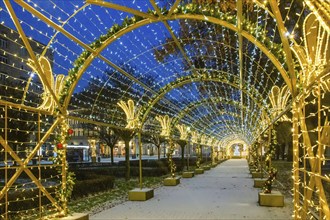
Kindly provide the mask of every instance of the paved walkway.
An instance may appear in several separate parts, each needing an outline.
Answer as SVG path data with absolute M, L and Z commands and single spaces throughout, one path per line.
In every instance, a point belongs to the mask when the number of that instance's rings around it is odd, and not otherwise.
M 253 187 L 253 180 L 248 171 L 247 160 L 233 159 L 227 161 L 208 171 L 201 175 L 198 175 L 193 178 L 187 179 L 181 179 L 181 183 L 176 186 L 165 186 L 155 189 L 153 198 L 144 202 L 132 201 L 128 201 L 90 217 L 90 219 L 150 219 L 157 219 L 161 220 L 172 219 L 291 219 L 292 209 L 291 203 L 292 199 L 285 199 L 285 207 L 262 207 L 258 205 L 258 189 Z

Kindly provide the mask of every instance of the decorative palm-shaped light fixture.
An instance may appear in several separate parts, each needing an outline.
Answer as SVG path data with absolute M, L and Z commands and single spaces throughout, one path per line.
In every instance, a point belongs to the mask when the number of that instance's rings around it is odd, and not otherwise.
M 180 140 L 175 141 L 180 145 L 181 149 L 181 162 L 182 170 L 184 169 L 185 163 L 184 154 L 185 156 L 185 146 L 188 146 L 188 151 L 187 166 L 187 170 L 189 170 L 189 146 L 186 145 L 189 143 L 188 142 L 188 135 L 189 131 L 188 127 L 184 125 L 179 125 L 180 124 L 176 125 L 176 127 L 179 131 L 180 133 Z M 184 173 L 183 172 L 183 177 L 185 177 L 188 175 Z M 190 173 L 189 176 L 190 177 L 192 177 Z
M 170 137 L 171 127 L 171 125 L 172 119 L 167 115 L 163 116 L 156 116 L 156 120 L 160 122 L 162 129 L 161 134 L 159 135 L 166 137 Z
M 276 118 L 278 116 L 284 111 L 287 106 L 288 100 L 291 94 L 287 86 L 280 88 L 277 86 L 273 86 L 270 94 L 269 99 L 271 103 L 272 109 L 272 118 Z M 283 121 L 290 121 L 290 119 L 285 115 L 284 115 L 278 120 Z
M 308 15 L 304 21 L 303 28 L 303 39 L 304 45 L 295 45 L 291 48 L 295 54 L 302 68 L 297 75 L 298 85 L 301 90 L 299 101 L 293 103 L 293 156 L 294 160 L 293 167 L 293 173 L 294 187 L 293 191 L 295 208 L 294 213 L 302 219 L 307 219 L 309 216 L 308 210 L 313 209 L 315 204 L 320 204 L 315 207 L 321 211 L 323 219 L 330 219 L 330 213 L 324 188 L 323 182 L 322 170 L 321 162 L 325 156 L 326 145 L 330 144 L 329 138 L 330 128 L 326 117 L 323 123 L 322 114 L 326 112 L 327 106 L 322 103 L 322 96 L 330 91 L 329 65 L 330 55 L 330 38 L 329 27 L 323 22 L 323 18 L 318 14 L 321 7 L 314 7 L 311 1 L 306 1 L 313 12 Z M 310 90 L 316 98 L 318 109 L 308 116 L 304 107 L 310 104 L 307 98 L 310 98 Z M 315 146 L 309 133 L 315 133 L 307 125 L 307 118 L 316 120 L 318 124 L 316 129 L 318 136 Z M 307 161 L 306 165 L 300 166 L 299 161 L 301 157 L 299 154 L 299 148 L 302 144 L 306 152 L 303 159 Z M 310 176 L 309 180 L 302 185 L 299 177 L 301 172 L 308 172 Z M 313 195 L 315 191 L 318 191 L 317 196 Z M 299 203 L 303 197 L 303 205 Z M 298 139 L 301 134 L 302 139 Z
M 138 127 L 139 129 L 138 111 L 135 105 L 133 100 L 128 100 L 127 103 L 126 103 L 122 100 L 117 103 L 118 106 L 122 108 L 126 115 L 126 122 L 127 120 L 126 130 L 124 129 L 119 129 L 116 131 L 123 140 L 124 140 L 125 144 L 125 148 L 126 174 L 126 180 L 130 179 L 130 169 L 129 156 L 130 148 L 129 144 L 131 140 L 134 136 L 137 130 Z M 142 170 L 141 163 L 142 165 L 141 159 L 142 145 L 140 140 L 139 142 L 140 158 L 140 186 L 142 189 Z M 142 128 L 140 128 L 138 133 L 140 138 L 141 129 Z
M 39 77 L 42 84 L 43 88 L 44 91 L 42 95 L 43 101 L 41 105 L 37 108 L 51 112 L 55 111 L 56 103 L 55 98 L 59 99 L 59 96 L 64 86 L 64 82 L 66 81 L 67 77 L 62 74 L 57 75 L 55 81 L 53 74 L 51 65 L 47 59 L 43 56 L 41 56 L 38 60 L 39 65 L 42 69 L 42 72 L 39 72 L 36 63 L 30 59 L 28 60 L 27 64 Z M 52 93 L 56 95 L 56 97 L 53 96 Z M 49 84 L 50 88 L 47 86 Z
M 125 113 L 126 115 L 127 124 L 125 128 L 129 129 L 133 129 L 138 128 L 139 123 L 138 116 L 138 111 L 135 105 L 133 100 L 128 100 L 127 104 L 123 101 L 122 100 L 117 103 L 119 107 L 121 107 Z
M 270 93 L 269 98 L 271 105 L 272 116 L 270 117 L 273 119 L 277 118 L 286 108 L 291 94 L 287 86 L 285 85 L 284 87 L 280 88 L 277 86 L 273 86 Z M 275 146 L 277 141 L 276 134 L 276 130 L 271 125 L 268 131 L 268 140 L 266 146 L 268 146 L 268 149 L 266 153 L 265 161 L 267 165 L 269 170 L 272 170 L 271 165 L 271 159 L 273 155 L 275 152 Z M 288 117 L 288 116 L 284 114 L 277 120 L 280 121 L 291 121 Z
M 191 135 L 192 133 L 192 143 L 193 143 L 197 144 L 199 141 L 200 136 L 198 132 L 196 131 L 192 131 Z
M 188 130 L 187 126 L 183 125 L 176 125 L 176 128 L 179 130 L 180 134 L 180 140 L 182 140 L 186 141 L 188 137 Z
M 142 148 L 141 133 L 142 127 L 141 127 L 138 119 L 138 115 L 139 111 L 135 105 L 133 100 L 128 100 L 127 103 L 121 100 L 116 104 L 125 112 L 127 124 L 125 128 L 129 130 L 126 132 L 122 132 L 122 136 L 126 137 L 124 138 L 125 143 L 125 151 L 129 151 L 129 142 L 134 134 L 135 132 L 132 130 L 138 129 L 139 151 L 139 187 L 129 191 L 129 200 L 134 201 L 142 201 L 147 200 L 153 197 L 154 193 L 154 190 L 150 188 L 143 188 L 142 179 Z M 126 160 L 127 173 L 126 176 L 129 176 L 130 168 L 129 158 L 128 154 L 125 154 Z
M 206 145 L 207 143 L 207 137 L 204 133 L 203 135 L 201 135 L 200 141 L 201 145 Z
M 175 177 L 176 166 L 172 158 L 174 150 L 174 143 L 170 135 L 171 133 L 171 126 L 172 118 L 171 118 L 167 115 L 163 116 L 156 116 L 156 120 L 160 122 L 162 129 L 161 134 L 159 135 L 164 136 L 164 137 L 169 139 L 169 144 L 168 161 L 172 179 L 173 178 Z M 165 181 L 165 185 L 167 185 L 166 183 Z M 169 185 L 171 185 L 170 183 Z
M 60 94 L 63 90 L 64 82 L 66 81 L 67 77 L 62 74 L 57 75 L 55 79 L 53 74 L 51 65 L 46 57 L 40 55 L 40 58 L 35 62 L 29 58 L 27 64 L 32 70 L 35 73 L 39 76 L 43 89 L 42 99 L 42 103 L 37 108 L 43 110 L 53 113 L 56 108 L 59 98 Z M 67 214 L 67 200 L 72 191 L 74 183 L 74 177 L 71 172 L 67 172 L 68 166 L 66 159 L 67 140 L 69 136 L 68 132 L 70 130 L 67 122 L 64 116 L 60 116 L 63 119 L 59 126 L 60 130 L 59 134 L 55 141 L 57 142 L 55 150 L 57 155 L 54 159 L 53 163 L 57 165 L 58 169 L 62 174 L 61 190 L 59 191 L 57 196 L 60 200 L 61 205 L 63 209 L 62 214 L 65 215 Z M 26 94 L 29 83 L 32 78 L 30 78 L 28 82 L 27 86 L 25 90 L 23 100 L 25 99 Z M 62 108 L 59 105 L 58 108 Z M 39 70 L 38 66 L 41 68 Z
M 209 137 L 207 139 L 207 146 L 212 146 L 215 140 L 213 139 L 215 138 Z
M 330 35 L 324 27 L 320 23 L 317 19 L 315 14 L 311 13 L 306 17 L 304 22 L 303 29 L 303 35 L 305 46 L 295 45 L 291 48 L 298 58 L 300 65 L 302 68 L 301 72 L 298 74 L 298 78 L 301 88 L 308 88 L 320 75 L 326 71 L 326 66 L 329 65 L 330 54 L 329 47 Z M 325 91 L 330 91 L 330 79 L 321 81 L 321 88 Z M 313 95 L 317 95 L 317 89 L 313 89 Z

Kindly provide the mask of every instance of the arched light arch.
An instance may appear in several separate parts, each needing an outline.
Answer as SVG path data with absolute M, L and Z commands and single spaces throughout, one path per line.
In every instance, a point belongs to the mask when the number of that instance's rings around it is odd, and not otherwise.
M 148 115 L 148 114 L 155 104 L 167 93 L 173 89 L 189 83 L 196 82 L 207 81 L 211 81 L 220 82 L 226 84 L 235 88 L 240 89 L 239 80 L 234 76 L 230 76 L 211 74 L 205 73 L 201 75 L 194 75 L 190 76 L 182 77 L 162 88 L 157 95 L 152 98 L 152 99 L 148 101 L 147 106 L 142 107 L 140 114 L 140 120 L 142 127 Z M 258 100 L 262 100 L 262 98 L 260 97 L 254 97 L 254 95 L 258 96 L 258 92 L 254 92 L 257 94 L 251 94 L 248 90 L 247 88 L 243 88 L 243 92 L 247 94 L 257 105 L 260 109 L 264 109 L 264 107 L 262 103 L 258 102 Z M 227 79 L 233 78 L 232 82 Z M 223 72 L 225 74 L 229 74 L 224 72 Z
M 208 16 L 195 14 L 194 15 L 190 14 L 173 15 L 170 17 L 163 16 L 160 18 L 156 16 L 152 16 L 146 13 L 141 12 L 132 10 L 128 10 L 132 13 L 135 14 L 139 13 L 139 16 L 144 16 L 144 19 L 121 30 L 117 32 L 115 36 L 110 37 L 103 42 L 101 47 L 94 49 L 87 45 L 82 42 L 78 39 L 73 36 L 64 29 L 48 19 L 43 15 L 27 4 L 21 1 L 17 3 L 38 17 L 69 38 L 73 40 L 90 52 L 90 55 L 86 59 L 83 66 L 78 71 L 74 81 L 70 87 L 68 94 L 64 103 L 64 107 L 68 107 L 67 106 L 70 101 L 70 98 L 80 78 L 87 68 L 96 57 L 99 57 L 104 60 L 120 72 L 124 74 L 128 77 L 132 79 L 132 75 L 127 75 L 127 73 L 113 63 L 107 59 L 101 56 L 100 54 L 107 46 L 113 42 L 118 38 L 131 31 L 145 25 L 156 22 L 168 20 L 183 19 L 187 19 L 200 20 L 209 22 L 223 26 L 236 32 L 238 32 L 238 28 L 234 25 L 226 21 L 216 18 Z M 252 35 L 246 31 L 242 30 L 241 32 L 242 36 L 252 43 L 256 45 L 271 61 L 275 66 L 281 74 L 284 80 L 291 90 L 291 84 L 288 75 L 284 69 L 282 65 L 266 46 L 260 42 Z M 111 7 L 103 2 L 102 1 L 102 5 L 106 7 Z M 127 10 L 122 6 L 116 9 L 123 10 Z M 94 3 L 96 2 L 90 1 Z

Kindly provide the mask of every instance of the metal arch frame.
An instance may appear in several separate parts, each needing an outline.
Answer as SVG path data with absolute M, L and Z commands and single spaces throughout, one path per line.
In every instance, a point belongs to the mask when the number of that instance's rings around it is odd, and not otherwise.
M 231 47 L 233 46 L 227 44 L 223 44 L 223 42 L 216 41 L 199 38 L 197 38 L 193 40 L 198 40 L 202 41 L 202 40 L 216 43 L 221 44 L 225 47 L 229 48 L 230 49 L 237 50 L 237 48 Z M 248 54 L 244 54 L 244 57 L 248 58 L 251 62 L 252 60 L 254 64 L 264 72 L 262 73 L 268 74 L 265 70 L 257 61 L 253 60 L 252 59 Z M 185 59 L 182 57 L 179 58 L 170 60 L 171 61 L 163 62 L 163 64 L 167 64 L 180 59 Z M 153 48 L 155 48 L 159 47 L 170 44 L 168 43 L 163 43 L 165 44 L 160 44 Z M 203 56 L 205 57 L 213 57 L 222 60 L 224 60 L 219 57 L 207 55 L 209 56 Z M 233 61 L 229 60 L 228 62 L 234 65 L 239 66 Z M 192 38 L 183 38 L 179 40 L 186 41 L 184 40 L 189 40 Z M 157 68 L 162 65 L 158 65 L 153 68 L 149 70 L 153 70 Z M 130 59 L 126 62 L 124 63 L 127 63 L 134 59 L 133 57 L 132 59 Z M 268 78 L 270 81 L 274 83 L 274 80 L 270 78 Z M 135 58 L 141 55 L 142 54 L 138 54 Z M 150 49 L 146 51 L 150 51 L 153 49 Z M 147 52 L 145 51 L 144 51 L 143 54 Z M 243 68 L 243 70 L 244 70 L 246 71 L 247 70 Z M 193 57 L 195 56 L 190 56 Z M 214 69 L 209 69 L 212 70 Z M 146 72 L 147 73 L 150 71 Z
M 4 1 L 4 3 L 7 9 L 8 10 L 14 24 L 27 50 L 29 55 L 37 69 L 41 74 L 38 75 L 42 78 L 42 80 L 49 91 L 56 104 L 57 104 L 60 111 L 64 114 L 65 114 L 65 108 L 64 110 L 62 106 L 61 107 L 59 101 L 56 97 L 56 95 L 52 89 L 51 85 L 49 84 L 47 80 L 45 80 L 45 75 L 43 69 L 40 64 L 35 53 L 32 48 L 28 39 L 25 34 L 24 30 L 23 30 L 14 10 L 12 7 L 11 3 L 8 1 Z M 23 92 L 23 98 L 25 94 Z
M 288 67 L 288 73 L 290 77 L 291 83 L 287 83 L 288 87 L 291 91 L 292 97 L 295 97 L 297 92 L 296 83 L 296 77 L 294 68 L 294 64 L 292 55 L 292 51 L 291 51 L 288 39 L 289 38 L 285 36 L 287 30 L 286 30 L 278 5 L 277 1 L 269 1 L 271 8 L 274 13 L 274 17 L 275 17 L 279 33 L 283 45 L 285 56 L 286 54 L 286 63 Z
M 242 32 L 243 14 L 242 9 L 243 11 L 243 1 L 241 0 L 237 0 L 236 4 L 237 6 L 237 26 L 238 30 L 237 35 L 238 33 L 238 37 L 239 43 L 238 41 L 239 47 L 239 63 L 240 69 L 239 67 L 240 75 L 240 83 L 241 99 L 241 103 L 242 107 L 244 105 L 243 90 L 243 78 L 244 80 L 243 73 L 243 41 Z M 241 121 L 243 127 L 244 112 L 242 110 L 241 115 Z
M 78 76 L 71 86 L 68 95 L 65 100 L 62 106 L 64 112 L 67 108 L 75 88 L 81 76 L 90 65 L 94 58 L 98 57 L 119 72 L 133 81 L 140 85 L 145 89 L 149 91 L 154 94 L 157 93 L 151 89 L 142 82 L 137 79 L 133 76 L 125 71 L 121 68 L 106 58 L 100 55 L 101 52 L 104 48 L 101 50 L 94 50 L 88 45 L 84 43 L 63 28 L 63 27 L 56 24 L 50 20 L 38 11 L 23 1 L 21 0 L 14 0 L 15 2 L 29 12 L 34 15 L 47 24 L 51 26 L 56 30 L 71 40 L 82 46 L 87 51 L 91 52 L 91 55 L 87 58 L 85 63 L 78 72 Z M 123 32 L 122 35 L 123 35 L 131 30 L 133 30 L 138 27 L 144 25 L 151 23 L 148 19 L 157 19 L 157 17 L 125 7 L 113 4 L 111 5 L 115 5 L 115 9 L 121 10 L 126 9 L 123 11 L 128 10 L 133 11 L 135 15 L 143 16 L 144 18 L 148 18 L 147 20 L 143 20 L 144 22 L 142 25 L 141 22 L 135 23 L 139 26 L 134 25 L 131 29 L 123 29 L 118 32 Z M 166 101 L 173 106 L 176 107 L 174 104 L 169 101 Z M 110 38 L 115 40 L 117 35 Z
M 194 102 L 193 105 L 194 106 L 189 106 L 185 108 L 182 112 L 179 113 L 179 117 L 174 119 L 174 120 L 171 126 L 174 128 L 175 128 L 175 125 L 178 124 L 179 121 L 185 116 L 187 111 L 190 111 L 201 106 L 203 103 L 207 103 L 207 100 L 203 100 L 196 105 Z M 212 114 L 216 114 L 217 112 L 221 114 L 226 113 L 228 113 L 223 111 L 217 110 L 219 111 L 210 113 L 210 115 Z M 233 116 L 238 117 L 238 116 L 236 113 L 234 116 L 234 113 L 230 112 L 230 115 Z M 237 102 L 236 104 L 238 106 L 239 106 Z M 215 98 L 213 97 L 213 99 L 217 99 Z M 220 103 L 220 100 L 216 100 L 219 101 Z M 226 103 L 229 104 L 230 106 L 230 103 Z M 199 119 L 198 121 L 200 121 Z M 194 128 L 194 125 L 193 126 Z
M 238 138 L 237 135 L 228 135 L 222 139 L 219 144 L 220 146 L 221 147 L 226 149 L 226 146 L 224 146 L 231 142 L 240 141 L 238 140 L 244 141 L 247 145 L 251 144 L 246 140 L 242 140 L 245 138 L 240 137 L 242 138 Z
M 196 129 L 196 123 L 197 125 L 200 121 L 204 120 L 208 120 L 212 115 L 213 114 L 204 114 L 202 117 L 197 120 L 195 120 L 193 124 L 191 126 Z M 232 113 L 228 113 L 224 111 L 219 111 L 219 116 L 224 115 L 228 115 L 234 118 L 240 118 L 240 115 L 238 114 Z M 207 124 L 210 125 L 214 125 L 222 123 L 220 122 L 225 122 L 227 126 L 227 122 L 225 121 L 235 122 L 237 121 L 225 120 L 219 121 L 221 120 Z M 204 129 L 200 129 L 203 131 L 207 130 L 210 126 L 206 126 L 206 128 Z
M 50 21 L 39 13 L 31 7 L 30 8 L 27 4 L 20 0 L 15 0 L 18 4 L 38 17 L 48 24 L 52 26 L 70 39 L 76 42 L 82 46 L 87 50 L 92 53 L 86 60 L 84 64 L 80 69 L 77 75 L 77 78 L 71 86 L 67 97 L 70 97 L 79 80 L 84 72 L 91 63 L 97 56 L 104 60 L 100 54 L 107 46 L 113 42 L 119 37 L 135 29 L 148 24 L 161 21 L 180 19 L 193 19 L 206 21 L 214 23 L 223 26 L 232 30 L 238 33 L 238 28 L 235 26 L 225 21 L 212 17 L 199 15 L 185 14 L 170 16 L 164 16 L 160 18 L 132 9 L 121 6 L 115 6 L 115 4 L 102 2 L 98 1 L 87 0 L 87 3 L 99 5 L 131 13 L 134 15 L 144 16 L 142 17 L 146 18 L 119 31 L 116 35 L 109 38 L 103 42 L 102 46 L 94 50 L 87 45 L 83 43 L 78 39 L 73 36 L 62 28 Z M 256 45 L 272 62 L 281 74 L 284 80 L 290 89 L 291 89 L 290 81 L 285 71 L 282 66 L 273 54 L 261 43 L 253 36 L 246 31 L 242 30 L 241 32 L 242 36 L 252 43 Z M 71 98 L 67 98 L 63 106 L 66 108 Z M 112 63 L 106 59 L 107 63 L 112 66 L 117 66 Z M 130 74 L 127 76 L 125 72 L 126 77 L 133 78 Z M 133 77 L 135 82 L 136 79 Z M 137 80 L 139 83 L 141 82 Z
M 98 48 L 98 50 L 93 52 L 95 53 L 94 54 L 98 55 L 107 45 L 111 43 L 112 42 L 108 41 L 103 48 Z M 82 68 L 80 72 L 81 73 L 77 75 L 79 76 L 83 75 L 82 74 L 85 70 L 87 66 L 90 66 L 88 65 L 84 65 L 85 68 Z M 143 16 L 151 18 L 156 18 L 153 16 L 149 16 L 148 14 L 142 13 L 142 14 L 140 13 L 139 15 L 143 15 Z M 79 79 L 81 77 L 78 77 L 78 80 L 75 81 L 73 86 L 71 86 L 71 88 L 75 88 L 76 84 Z M 125 29 L 122 34 L 124 34 L 130 31 L 130 29 Z M 136 26 L 131 29 L 133 29 L 137 28 L 140 26 Z M 92 57 L 91 55 L 92 59 L 90 59 L 92 62 L 93 56 Z M 140 23 L 141 26 L 144 24 Z M 86 5 L 82 6 L 85 7 L 86 7 Z M 135 14 L 138 14 L 136 11 Z M 225 26 L 226 28 L 226 25 L 222 25 Z M 111 39 L 114 40 L 114 38 Z M 66 106 L 68 105 L 63 105 Z M 122 10 L 121 8 L 120 10 Z M 130 8 L 129 10 L 131 10 Z M 67 102 L 66 104 L 68 104 Z M 241 88 L 241 85 L 240 86 Z M 72 94 L 72 91 L 71 92 Z
M 238 33 L 240 31 L 240 34 L 259 48 L 271 61 L 281 74 L 284 80 L 291 90 L 291 85 L 285 71 L 276 58 L 263 44 L 256 40 L 254 36 L 253 36 L 247 32 L 242 30 L 238 30 L 238 27 L 227 22 L 213 17 L 198 15 L 191 15 L 187 14 L 175 15 L 172 17 L 168 17 L 162 16 L 159 18 L 148 14 L 124 7 L 126 11 L 128 9 L 130 13 L 142 15 L 147 18 L 119 31 L 116 35 L 109 38 L 103 43 L 101 47 L 94 50 L 89 47 L 73 36 L 62 28 L 50 21 L 45 18 L 42 14 L 30 7 L 30 13 L 36 13 L 42 17 L 41 19 L 47 23 L 51 23 L 53 27 L 57 30 L 61 32 L 70 39 L 73 40 L 81 45 L 87 50 L 91 52 L 91 54 L 86 60 L 83 66 L 78 70 L 77 78 L 70 87 L 68 94 L 65 99 L 63 106 L 66 110 L 67 108 L 72 94 L 78 82 L 82 75 L 89 66 L 95 57 L 99 57 L 113 67 L 118 71 L 139 84 L 144 85 L 150 92 L 150 88 L 122 69 L 107 59 L 101 56 L 100 54 L 111 42 L 115 41 L 117 37 L 121 36 L 141 26 L 161 20 L 163 21 L 177 19 L 187 19 L 206 20 L 216 24 L 221 25 L 234 31 Z M 14 0 L 24 8 L 24 7 L 21 0 Z M 123 10 L 123 6 L 118 6 L 120 7 L 114 9 Z M 169 30 L 172 36 L 174 35 L 172 31 Z M 168 24 L 166 29 L 169 29 Z M 143 125 L 141 122 L 141 129 Z M 179 47 L 181 50 L 183 49 Z
M 141 125 L 141 129 L 150 111 L 157 102 L 167 93 L 173 89 L 189 83 L 195 82 L 210 81 L 221 82 L 225 84 L 227 84 L 235 88 L 239 89 L 239 85 L 237 85 L 234 83 L 228 81 L 228 79 L 225 80 L 223 79 L 205 74 L 205 76 L 201 75 L 193 76 L 186 76 L 178 79 L 168 84 L 160 90 L 160 91 L 152 100 L 148 102 L 148 106 L 144 112 L 140 119 Z M 257 105 L 260 109 L 264 109 L 264 107 L 255 99 L 253 95 L 252 95 L 247 91 L 243 90 L 243 92 L 249 96 Z
M 219 126 L 215 127 L 220 129 L 221 128 L 222 128 L 221 131 L 225 129 L 223 128 L 229 128 L 227 121 L 231 121 L 229 120 L 224 120 L 222 121 L 216 121 L 209 124 L 208 124 L 209 126 L 204 128 L 204 129 L 201 130 L 203 133 L 206 132 L 206 131 L 211 129 L 211 127 L 221 124 L 223 126 Z M 219 136 L 219 134 L 215 134 L 214 130 L 215 128 L 214 128 L 213 127 L 212 132 L 208 133 L 209 136 Z M 234 129 L 229 129 L 229 132 L 224 134 L 231 134 L 229 133 L 235 134 Z M 237 115 L 234 117 L 239 118 L 240 118 L 240 115 Z M 199 122 L 201 120 L 199 120 L 195 122 L 195 124 Z M 234 125 L 234 123 L 237 121 L 232 121 Z M 208 114 L 206 117 L 210 117 Z M 225 124 L 222 124 L 223 123 Z
M 177 0 L 176 3 L 178 4 L 180 1 Z M 1 103 L 1 99 L 0 101 Z
M 285 70 L 282 65 L 266 46 L 260 42 L 252 35 L 243 29 L 241 32 L 242 36 L 253 44 L 257 46 L 272 62 L 282 76 L 284 80 L 290 89 L 291 91 L 291 84 L 290 80 L 287 75 Z M 217 18 L 201 15 L 193 14 L 195 15 L 189 14 L 183 14 L 181 15 L 174 15 L 173 18 L 168 18 L 168 20 L 179 19 L 185 19 L 200 20 L 209 22 L 223 26 L 235 32 L 238 32 L 238 28 L 234 25 L 225 21 L 221 20 Z
M 154 19 L 154 16 L 129 8 L 100 0 L 87 0 L 86 3 L 97 5 L 119 10 L 146 18 Z M 263 4 L 258 1 L 254 1 L 254 3 L 264 10 L 273 18 L 275 18 L 274 14 Z M 162 21 L 164 20 L 164 16 L 160 11 L 157 5 L 154 0 L 150 0 L 150 2 L 153 6 L 157 13 L 159 17 L 160 15 Z M 168 15 L 167 13 L 166 17 L 171 17 L 172 14 L 181 1 L 182 0 L 176 0 L 173 5 L 170 9 Z M 242 35 L 241 33 L 242 29 L 241 24 L 238 20 L 237 28 L 238 26 L 238 31 L 236 31 L 241 37 Z M 242 20 L 242 10 L 238 11 L 237 16 L 239 20 Z M 238 7 L 241 8 L 243 3 L 239 0 L 238 3 Z M 251 41 L 248 39 L 250 42 L 258 47 L 254 42 L 257 40 Z M 208 16 L 207 16 L 202 15 L 207 18 L 205 20 L 209 21 Z M 173 35 L 173 31 L 169 30 L 171 35 Z M 284 76 L 280 70 L 282 77 L 285 78 Z
M 64 27 L 71 19 L 72 18 L 79 12 L 85 8 L 89 4 L 84 4 L 83 6 L 78 9 L 74 11 L 74 13 L 67 18 L 63 23 L 61 26 L 62 27 Z M 41 54 L 40 55 L 40 56 L 44 56 L 52 43 L 55 38 L 60 32 L 58 30 L 52 37 Z M 25 94 L 26 94 L 30 85 L 31 79 L 32 81 L 32 76 L 30 76 L 28 80 L 27 84 L 25 88 L 23 97 L 22 102 L 23 103 L 25 98 Z
M 205 131 L 210 129 L 209 128 L 210 126 L 208 125 L 212 125 L 211 126 L 221 123 L 222 122 L 220 121 L 218 121 L 213 123 L 207 124 L 206 128 L 201 131 Z M 231 115 L 231 114 L 229 115 L 235 118 L 240 118 L 240 116 L 238 115 Z M 202 118 L 205 118 L 210 117 L 210 113 L 209 115 L 205 115 L 207 116 Z M 223 122 L 225 122 L 226 124 L 227 126 L 227 123 L 226 121 L 230 121 L 229 120 L 226 120 L 222 121 Z M 195 122 L 194 125 L 199 121 L 202 121 L 200 120 L 199 120 Z M 214 134 L 214 132 L 212 133 L 209 135 Z M 234 130 L 232 129 L 231 129 L 232 131 Z M 213 128 L 212 130 L 214 130 Z
M 241 107 L 238 102 L 234 101 L 232 102 L 234 103 L 230 103 L 230 101 L 228 98 L 218 97 L 208 97 L 208 98 L 193 102 L 188 105 L 183 109 L 179 112 L 178 117 L 174 118 L 172 122 L 172 127 L 176 127 L 174 126 L 179 123 L 179 122 L 187 113 L 196 108 L 198 108 L 205 103 L 212 102 L 219 103 L 223 102 L 229 105 L 234 105 L 240 107 Z M 247 106 L 243 106 L 243 109 L 247 109 Z
M 223 147 L 227 150 L 228 150 L 228 148 L 232 146 L 234 144 L 239 143 L 237 144 L 249 145 L 243 140 L 237 140 L 233 139 L 235 140 L 231 140 L 224 144 L 228 146 Z
M 77 78 L 71 86 L 69 91 L 69 95 L 67 96 L 63 107 L 67 108 L 71 95 L 79 80 L 81 76 L 96 56 L 100 56 L 100 52 L 109 44 L 116 39 L 118 35 L 123 35 L 131 30 L 132 30 L 146 24 L 146 20 L 150 22 L 147 23 L 157 22 L 161 19 L 153 20 L 157 17 L 129 8 L 109 3 L 88 0 L 87 2 L 95 4 L 99 4 L 107 7 L 119 10 L 126 11 L 135 15 L 143 16 L 144 18 L 148 18 L 128 27 L 121 30 L 118 32 L 122 32 L 113 37 L 108 38 L 105 44 L 96 50 L 93 50 L 88 46 L 82 43 L 76 38 L 67 32 L 62 28 L 60 28 L 55 24 L 57 30 L 61 32 L 72 40 L 76 41 L 92 53 L 87 59 L 85 63 L 79 71 Z M 168 17 L 162 16 L 161 20 L 163 21 L 167 20 L 180 19 L 188 18 L 189 19 L 206 20 L 213 23 L 221 25 L 230 29 L 236 32 L 240 32 L 241 36 L 243 36 L 248 40 L 258 47 L 272 62 L 281 74 L 284 80 L 287 84 L 290 89 L 292 84 L 289 84 L 288 78 L 285 71 L 279 63 L 274 56 L 264 45 L 259 42 L 251 35 L 245 31 L 239 29 L 235 26 L 225 21 L 212 17 L 197 15 L 185 15 L 175 15 L 173 18 L 169 16 Z M 106 62 L 112 66 L 120 72 L 126 76 L 129 75 L 128 77 L 141 84 L 141 82 L 106 59 Z M 26 9 L 23 5 L 21 0 L 14 0 L 19 4 Z M 173 12 L 175 4 L 171 9 L 172 13 Z M 180 2 L 179 1 L 175 1 L 176 5 Z M 36 11 L 31 7 L 34 12 Z M 41 20 L 45 21 L 45 18 Z
M 213 116 L 213 112 L 211 112 L 209 113 L 203 114 L 199 119 L 194 121 L 195 122 L 190 125 L 195 128 L 197 124 L 201 124 L 200 121 L 205 120 L 209 120 L 210 117 Z M 218 112 L 219 114 L 217 115 L 218 117 L 227 115 L 232 117 L 235 118 L 240 118 L 240 115 L 236 113 L 230 112 L 228 112 L 224 110 L 219 110 Z M 227 121 L 227 120 L 223 120 L 223 121 Z M 230 120 L 228 120 L 228 121 L 232 121 Z M 213 123 L 212 121 L 211 125 Z

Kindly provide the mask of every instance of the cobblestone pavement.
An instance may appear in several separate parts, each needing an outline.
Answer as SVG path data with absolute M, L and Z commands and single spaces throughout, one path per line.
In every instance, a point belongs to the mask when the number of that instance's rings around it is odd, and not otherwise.
M 258 192 L 260 189 L 253 188 L 253 180 L 248 171 L 247 161 L 243 159 L 228 160 L 203 174 L 187 179 L 181 179 L 181 183 L 176 186 L 165 186 L 155 189 L 153 198 L 149 200 L 141 202 L 137 201 L 129 201 L 91 216 L 89 218 L 93 220 L 118 219 L 159 219 L 163 220 L 170 219 L 292 219 L 292 198 L 285 198 L 285 207 L 262 207 L 258 205 Z

